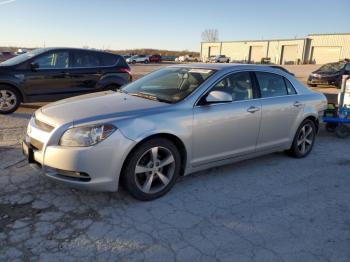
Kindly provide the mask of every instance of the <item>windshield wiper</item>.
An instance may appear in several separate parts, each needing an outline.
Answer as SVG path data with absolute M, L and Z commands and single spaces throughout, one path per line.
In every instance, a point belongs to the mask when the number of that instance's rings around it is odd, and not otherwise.
M 172 103 L 172 101 L 161 98 L 158 97 L 152 94 L 140 92 L 136 92 L 138 93 L 126 93 L 130 95 L 139 97 L 148 99 L 160 102 L 171 103 Z

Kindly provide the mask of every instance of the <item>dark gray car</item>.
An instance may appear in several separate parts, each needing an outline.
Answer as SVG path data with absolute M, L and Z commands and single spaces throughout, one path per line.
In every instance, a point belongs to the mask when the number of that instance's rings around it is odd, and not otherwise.
M 5 114 L 13 112 L 17 109 L 21 102 L 32 102 L 53 101 L 78 95 L 106 90 L 115 90 L 131 81 L 131 74 L 130 69 L 123 57 L 115 54 L 93 50 L 68 48 L 42 48 L 18 56 L 0 63 L 0 114 Z

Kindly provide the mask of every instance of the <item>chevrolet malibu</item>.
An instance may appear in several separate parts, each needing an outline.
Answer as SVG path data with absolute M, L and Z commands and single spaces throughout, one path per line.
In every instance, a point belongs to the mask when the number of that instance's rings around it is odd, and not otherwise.
M 162 196 L 172 188 L 178 177 L 201 170 L 277 151 L 286 151 L 289 155 L 299 158 L 307 156 L 312 150 L 319 125 L 319 116 L 326 108 L 326 99 L 324 95 L 312 91 L 303 85 L 290 74 L 277 68 L 249 65 L 200 64 L 168 67 L 152 73 L 126 86 L 117 92 L 110 91 L 80 96 L 59 101 L 48 105 L 36 111 L 29 123 L 25 140 L 23 144 L 23 151 L 32 165 L 37 167 L 49 178 L 83 188 L 106 191 L 117 191 L 120 182 L 136 199 L 149 200 Z

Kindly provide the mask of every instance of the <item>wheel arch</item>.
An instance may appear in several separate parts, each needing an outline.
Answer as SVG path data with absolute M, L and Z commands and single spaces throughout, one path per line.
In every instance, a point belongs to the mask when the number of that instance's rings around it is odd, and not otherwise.
M 120 87 L 128 83 L 128 81 L 119 76 L 113 75 L 109 75 L 107 74 L 101 78 L 98 84 L 103 89 L 104 89 L 109 86 L 113 86 L 112 85 Z
M 139 146 L 148 141 L 155 138 L 164 138 L 172 142 L 176 146 L 179 151 L 181 158 L 181 171 L 180 175 L 182 176 L 185 174 L 185 170 L 187 162 L 187 151 L 185 145 L 181 139 L 177 136 L 173 134 L 167 133 L 156 133 L 158 134 L 153 134 L 148 136 L 144 138 L 134 145 L 128 153 L 123 163 L 120 176 L 119 178 L 120 180 L 124 172 L 125 166 L 128 160 L 133 153 Z
M 0 82 L 0 86 L 7 86 L 12 88 L 16 90 L 20 95 L 20 102 L 25 102 L 26 100 L 26 96 L 22 90 L 16 85 L 12 83 L 4 82 Z
M 313 115 L 308 115 L 310 116 L 306 116 L 302 122 L 306 120 L 311 120 L 314 124 L 316 129 L 316 133 L 318 133 L 319 129 L 319 119 Z

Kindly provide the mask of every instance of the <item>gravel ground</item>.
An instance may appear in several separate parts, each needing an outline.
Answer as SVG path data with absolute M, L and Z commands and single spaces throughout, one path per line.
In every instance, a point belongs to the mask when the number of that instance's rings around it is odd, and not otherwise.
M 322 130 L 312 153 L 306 158 L 298 160 L 285 156 L 282 152 L 255 159 L 194 174 L 180 179 L 171 192 L 164 197 L 151 202 L 137 202 L 122 190 L 117 193 L 99 193 L 73 189 L 67 186 L 54 183 L 30 168 L 23 160 L 19 144 L 31 113 L 42 104 L 23 105 L 15 114 L 0 117 L 0 261 L 107 261 L 270 261 L 350 261 L 350 178 L 349 174 L 350 162 L 349 152 L 350 140 L 340 140 Z M 155 69 L 155 65 L 147 66 L 137 66 L 132 68 L 141 75 Z

